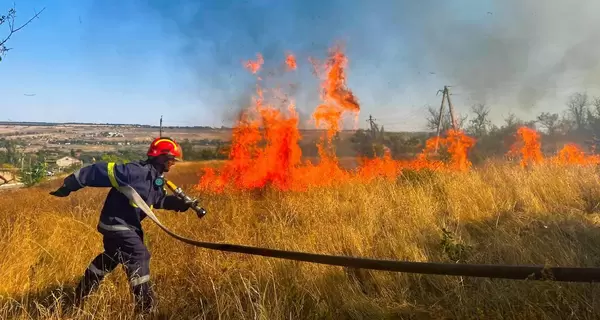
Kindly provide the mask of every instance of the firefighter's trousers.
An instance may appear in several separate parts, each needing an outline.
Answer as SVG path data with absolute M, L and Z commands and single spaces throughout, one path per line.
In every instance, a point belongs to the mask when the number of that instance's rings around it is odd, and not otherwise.
M 136 311 L 141 312 L 149 311 L 154 305 L 154 295 L 151 287 L 149 266 L 150 262 L 150 254 L 143 242 L 143 235 L 139 235 L 133 231 L 129 231 L 112 234 L 105 234 L 103 238 L 104 252 L 95 257 L 86 270 L 76 290 L 75 302 L 76 306 L 82 302 L 80 301 L 95 290 L 106 275 L 115 269 L 119 264 L 123 265 L 127 274 L 130 283 L 130 287 L 135 299 L 136 307 Z

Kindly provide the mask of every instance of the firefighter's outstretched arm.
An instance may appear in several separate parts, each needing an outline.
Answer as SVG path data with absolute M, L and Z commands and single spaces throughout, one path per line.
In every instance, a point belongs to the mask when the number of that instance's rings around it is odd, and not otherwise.
M 84 167 L 76 171 L 65 178 L 61 187 L 55 191 L 49 193 L 52 195 L 62 197 L 68 196 L 72 192 L 76 191 L 85 187 L 113 187 L 117 188 L 121 186 L 127 185 L 137 178 L 136 168 L 134 164 L 118 164 L 110 162 L 100 162 Z

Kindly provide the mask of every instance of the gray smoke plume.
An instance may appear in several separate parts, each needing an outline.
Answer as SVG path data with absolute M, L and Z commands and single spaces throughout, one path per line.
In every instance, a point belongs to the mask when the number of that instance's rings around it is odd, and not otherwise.
M 600 12 L 600 2 L 591 0 L 573 1 L 497 0 L 492 2 L 484 18 L 473 21 L 459 20 L 456 14 L 439 9 L 417 18 L 431 23 L 425 23 L 421 33 L 423 40 L 418 50 L 426 53 L 434 67 L 445 75 L 449 81 L 454 82 L 470 93 L 476 100 L 483 101 L 490 98 L 514 97 L 518 99 L 519 107 L 528 108 L 533 107 L 539 99 L 554 93 L 561 81 L 567 76 L 576 76 L 579 80 L 574 84 L 584 87 L 597 86 L 600 82 L 588 83 L 590 75 L 598 72 L 600 51 L 600 24 L 597 19 L 597 12 Z
M 345 42 L 350 60 L 349 81 L 354 81 L 354 90 L 360 102 L 368 103 L 370 110 L 400 100 L 406 88 L 420 87 L 421 105 L 439 100 L 434 92 L 446 84 L 453 85 L 473 103 L 490 103 L 496 107 L 508 106 L 529 110 L 539 105 L 540 100 L 555 97 L 560 90 L 592 90 L 600 86 L 600 23 L 596 15 L 600 10 L 600 0 L 565 1 L 553 0 L 498 0 L 476 1 L 441 0 L 370 0 L 333 0 L 325 1 L 307 0 L 205 1 L 183 0 L 160 1 L 156 0 L 131 0 L 127 10 L 143 11 L 155 23 L 162 24 L 166 33 L 180 40 L 179 52 L 184 62 L 198 73 L 198 86 L 203 88 L 203 97 L 214 100 L 214 106 L 235 105 L 241 94 L 250 92 L 255 80 L 242 66 L 242 60 L 254 59 L 257 52 L 263 53 L 266 68 L 272 70 L 283 62 L 285 52 L 291 51 L 298 55 L 298 72 L 290 82 L 299 85 L 296 98 L 299 106 L 305 106 L 304 115 L 318 105 L 318 81 L 312 74 L 307 59 L 310 55 L 323 59 L 329 47 L 339 40 Z M 115 0 L 98 1 L 97 6 L 108 7 L 113 15 L 117 7 Z M 120 8 L 120 17 L 128 15 Z

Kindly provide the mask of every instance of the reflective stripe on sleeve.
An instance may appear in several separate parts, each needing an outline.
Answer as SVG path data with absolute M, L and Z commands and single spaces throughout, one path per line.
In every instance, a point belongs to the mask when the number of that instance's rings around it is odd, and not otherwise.
M 110 182 L 113 187 L 118 189 L 119 187 L 118 183 L 117 182 L 114 170 L 115 163 L 113 162 L 111 162 L 107 164 L 107 169 L 108 175 Z

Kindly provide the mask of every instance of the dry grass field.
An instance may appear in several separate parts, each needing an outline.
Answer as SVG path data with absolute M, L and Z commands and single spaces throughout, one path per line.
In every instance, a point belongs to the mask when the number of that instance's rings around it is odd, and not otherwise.
M 546 264 L 556 266 L 598 266 L 600 262 L 600 232 L 597 209 L 600 202 L 600 181 L 594 167 L 541 165 L 529 170 L 501 164 L 494 164 L 467 172 L 423 173 L 365 184 L 352 183 L 331 188 L 320 188 L 301 193 L 285 192 L 200 194 L 209 213 L 200 221 L 193 213 L 157 212 L 164 223 L 178 233 L 196 239 L 320 253 L 418 261 L 500 264 Z M 147 219 L 143 222 L 150 251 L 152 276 L 159 301 L 159 312 L 163 319 L 598 319 L 600 287 L 596 284 L 581 284 L 517 281 L 423 275 L 357 270 L 200 249 L 175 241 Z M 131 319 L 132 300 L 124 272 L 119 268 L 109 276 L 81 310 L 65 315 L 52 307 L 59 291 L 71 289 L 90 261 L 101 249 L 101 238 L 95 227 L 107 189 L 84 189 L 64 199 L 54 198 L 47 194 L 61 182 L 53 181 L 46 185 L 0 193 L 0 319 Z M 172 180 L 190 190 L 197 181 L 198 164 L 183 164 L 169 175 Z M 453 239 L 442 242 L 443 228 L 451 232 Z

